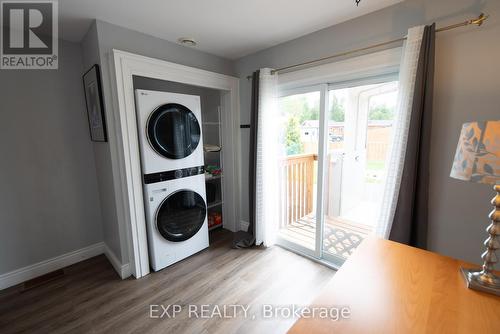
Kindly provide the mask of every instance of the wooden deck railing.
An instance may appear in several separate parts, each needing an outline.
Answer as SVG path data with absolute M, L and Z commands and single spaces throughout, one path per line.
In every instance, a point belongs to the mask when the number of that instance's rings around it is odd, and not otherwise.
M 280 214 L 280 227 L 285 227 L 312 213 L 314 206 L 314 193 L 315 163 L 318 159 L 317 154 L 300 154 L 284 157 L 281 161 L 282 166 L 281 185 L 281 195 Z M 332 160 L 330 155 L 328 155 L 327 176 L 325 183 L 327 187 L 326 196 L 340 195 L 340 189 L 336 190 L 331 187 L 335 186 L 334 182 L 340 183 L 338 179 L 336 182 L 332 171 L 342 168 L 342 162 L 338 163 Z M 367 144 L 367 160 L 374 161 L 384 161 L 388 147 L 387 142 L 373 142 Z M 325 214 L 332 217 L 338 216 L 340 212 L 340 203 L 336 203 L 334 198 L 327 198 L 327 204 Z
M 314 181 L 314 162 L 317 161 L 317 154 L 301 154 L 288 156 L 282 160 L 282 174 L 281 181 L 283 179 L 282 190 L 286 196 L 283 196 L 280 211 L 280 216 L 281 225 L 288 225 L 309 214 L 313 211 Z

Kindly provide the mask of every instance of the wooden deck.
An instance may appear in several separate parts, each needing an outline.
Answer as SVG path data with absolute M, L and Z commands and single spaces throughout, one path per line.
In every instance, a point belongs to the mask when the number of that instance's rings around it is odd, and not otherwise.
M 280 204 L 280 236 L 288 241 L 308 249 L 315 250 L 316 220 L 314 214 L 314 207 L 316 187 L 315 175 L 317 171 L 317 154 L 308 153 L 288 156 L 282 161 L 281 190 L 282 196 Z M 367 235 L 371 234 L 372 226 L 356 223 L 342 218 L 327 218 L 323 232 L 323 250 L 332 255 L 345 259 L 350 255 Z M 333 210 L 326 209 L 325 214 L 331 217 L 339 214 Z M 329 170 L 327 175 L 331 175 L 333 171 Z M 334 168 L 332 162 L 328 168 Z M 334 193 L 331 189 L 326 193 Z M 331 187 L 331 182 L 326 183 Z
M 324 251 L 342 258 L 348 258 L 365 237 L 372 233 L 372 226 L 352 222 L 338 218 L 335 219 L 327 218 L 323 234 L 323 247 Z M 314 215 L 310 214 L 296 221 L 289 224 L 280 230 L 280 236 L 289 241 L 312 250 L 315 249 L 316 221 Z

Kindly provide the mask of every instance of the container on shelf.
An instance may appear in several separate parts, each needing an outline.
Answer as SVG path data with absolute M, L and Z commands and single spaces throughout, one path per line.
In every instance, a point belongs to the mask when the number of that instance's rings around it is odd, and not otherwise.
M 203 147 L 205 152 L 220 152 L 221 150 L 221 146 L 219 145 L 208 144 L 204 144 Z
M 218 176 L 222 174 L 222 169 L 220 167 L 213 165 L 208 165 L 204 167 L 206 168 L 205 169 L 206 173 L 210 174 L 212 176 Z
M 208 229 L 217 227 L 222 226 L 222 217 L 221 213 L 217 212 L 210 212 L 208 215 Z

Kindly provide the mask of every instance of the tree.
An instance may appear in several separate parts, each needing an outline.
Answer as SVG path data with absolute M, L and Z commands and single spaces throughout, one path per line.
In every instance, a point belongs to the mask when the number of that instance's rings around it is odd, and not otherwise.
M 301 124 L 307 120 L 319 120 L 319 101 L 314 101 L 313 105 L 311 106 L 307 99 L 304 95 L 295 96 L 287 97 L 282 100 L 282 109 L 287 117 L 297 117 L 299 123 Z
M 345 120 L 345 109 L 343 104 L 339 103 L 336 96 L 332 94 L 330 95 L 331 101 L 331 105 L 329 113 L 329 120 L 332 120 L 336 122 L 344 122 Z
M 392 120 L 394 117 L 394 110 L 395 109 L 387 107 L 384 103 L 383 105 L 378 105 L 374 107 L 370 108 L 369 115 L 369 119 L 372 120 Z
M 286 126 L 286 147 L 287 155 L 299 154 L 303 152 L 303 149 L 301 141 L 300 124 L 297 117 L 293 116 L 289 116 Z

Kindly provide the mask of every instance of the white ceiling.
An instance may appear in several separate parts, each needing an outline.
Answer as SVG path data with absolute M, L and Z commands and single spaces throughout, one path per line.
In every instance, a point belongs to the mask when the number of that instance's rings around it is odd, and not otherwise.
M 197 49 L 231 59 L 235 59 L 353 18 L 390 6 L 404 0 L 362 0 L 357 8 L 354 0 L 182 0 L 59 0 L 60 30 L 62 39 L 78 42 L 82 39 L 91 22 L 95 18 L 167 40 L 176 42 L 179 37 L 192 37 L 198 42 Z

